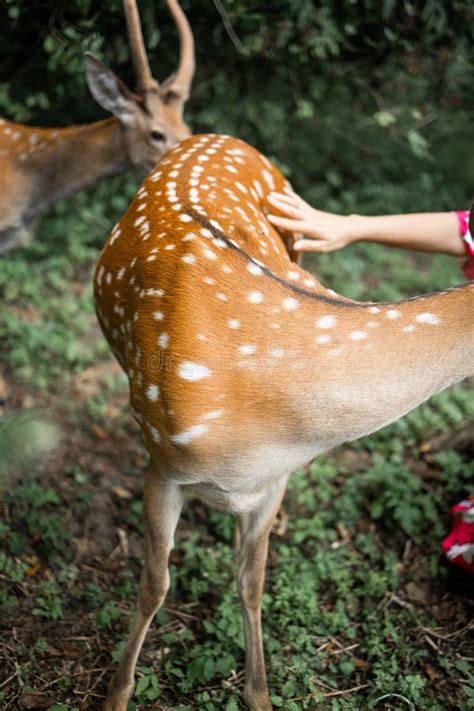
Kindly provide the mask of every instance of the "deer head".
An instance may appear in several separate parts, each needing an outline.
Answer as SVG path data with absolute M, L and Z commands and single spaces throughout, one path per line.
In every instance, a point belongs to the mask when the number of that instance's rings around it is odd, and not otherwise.
M 97 102 L 119 120 L 123 128 L 129 161 L 134 166 L 148 171 L 157 163 L 165 151 L 184 138 L 190 135 L 190 131 L 183 119 L 183 107 L 188 98 L 195 69 L 194 41 L 191 27 L 177 0 L 165 0 L 178 28 L 180 40 L 180 59 L 178 69 L 161 84 L 152 76 L 145 49 L 136 0 L 124 0 L 131 53 L 137 79 L 137 93 L 132 93 L 117 76 L 91 53 L 85 53 L 86 78 L 90 91 Z

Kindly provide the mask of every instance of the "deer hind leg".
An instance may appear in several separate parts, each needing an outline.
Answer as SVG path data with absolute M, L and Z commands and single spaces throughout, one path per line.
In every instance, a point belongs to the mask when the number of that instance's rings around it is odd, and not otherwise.
M 273 521 L 282 500 L 286 484 L 285 480 L 276 484 L 268 493 L 257 509 L 243 515 L 240 520 L 241 547 L 238 574 L 238 589 L 243 613 L 246 656 L 246 674 L 244 695 L 248 705 L 252 711 L 271 711 L 272 707 L 268 692 L 262 639 L 261 616 L 261 600 L 264 582 L 269 536 Z
M 162 605 L 169 587 L 168 557 L 173 546 L 174 534 L 182 508 L 183 498 L 180 487 L 168 481 L 161 480 L 157 472 L 150 468 L 145 481 L 144 498 L 145 548 L 145 560 L 140 582 L 137 612 L 132 629 L 118 667 L 111 681 L 104 706 L 104 711 L 126 711 L 127 703 L 133 692 L 135 667 L 147 631 L 156 612 Z

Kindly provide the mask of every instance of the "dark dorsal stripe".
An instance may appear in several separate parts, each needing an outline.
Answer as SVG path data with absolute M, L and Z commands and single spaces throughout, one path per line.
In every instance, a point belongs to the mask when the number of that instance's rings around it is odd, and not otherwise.
M 323 303 L 344 308 L 355 309 L 361 308 L 366 309 L 375 306 L 393 306 L 418 300 L 422 300 L 434 295 L 465 288 L 469 288 L 470 284 L 463 284 L 449 288 L 441 292 L 433 292 L 412 297 L 394 302 L 360 302 L 349 300 L 349 301 L 315 293 L 292 283 L 275 274 L 274 272 L 259 261 L 250 256 L 245 250 L 240 247 L 220 229 L 216 227 L 205 217 L 196 211 L 188 204 L 184 209 L 191 217 L 203 227 L 210 231 L 215 239 L 224 242 L 228 248 L 240 255 L 245 261 L 253 264 L 272 280 L 278 283 L 292 293 Z

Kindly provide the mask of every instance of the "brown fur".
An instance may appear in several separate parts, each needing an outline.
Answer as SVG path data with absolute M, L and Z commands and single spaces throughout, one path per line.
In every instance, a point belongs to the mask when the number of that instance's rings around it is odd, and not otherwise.
M 176 74 L 161 85 L 151 77 L 141 36 L 140 24 L 135 0 L 124 0 L 133 55 L 140 85 L 140 94 L 134 94 L 127 89 L 121 80 L 90 53 L 85 56 L 86 75 L 90 90 L 99 104 L 112 114 L 114 118 L 86 125 L 57 129 L 34 128 L 16 124 L 0 119 L 0 253 L 27 243 L 31 237 L 33 222 L 58 200 L 108 177 L 133 167 L 145 171 L 151 170 L 165 152 L 191 133 L 183 118 L 183 108 L 188 97 L 194 72 L 194 46 L 191 28 L 177 0 L 166 0 L 180 34 L 180 62 Z
M 174 148 L 144 182 L 132 204 L 110 236 L 97 265 L 94 286 L 99 321 L 113 351 L 129 377 L 132 408 L 141 426 L 151 461 L 145 494 L 147 551 L 135 626 L 105 703 L 107 711 L 123 711 L 133 687 L 134 666 L 153 612 L 162 604 L 168 583 L 167 560 L 184 494 L 195 495 L 238 514 L 242 541 L 238 578 L 244 621 L 247 654 L 245 696 L 253 711 L 270 710 L 261 638 L 260 607 L 269 530 L 291 471 L 327 449 L 373 431 L 403 415 L 437 391 L 472 373 L 474 358 L 474 287 L 470 285 L 393 304 L 358 303 L 337 295 L 291 261 L 279 235 L 267 221 L 269 191 L 285 189 L 285 179 L 262 155 L 242 142 L 228 137 L 196 136 Z

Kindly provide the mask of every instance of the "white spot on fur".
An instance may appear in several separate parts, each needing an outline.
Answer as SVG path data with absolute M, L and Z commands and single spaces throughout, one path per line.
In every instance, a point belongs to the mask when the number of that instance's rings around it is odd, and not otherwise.
M 209 430 L 208 426 L 201 424 L 191 426 L 191 427 L 181 432 L 171 436 L 170 439 L 173 443 L 178 444 L 186 444 L 203 435 Z
M 202 419 L 205 420 L 212 420 L 216 419 L 220 417 L 224 414 L 224 411 L 225 410 L 222 409 L 218 410 L 212 411 L 204 415 Z
M 355 331 L 350 334 L 350 339 L 354 341 L 359 341 L 364 339 L 368 336 L 367 332 L 361 331 Z
M 166 349 L 169 343 L 169 336 L 168 334 L 164 332 L 159 337 L 158 341 L 159 345 L 162 349 Z
M 268 170 L 264 169 L 263 168 L 262 173 L 263 177 L 271 190 L 275 190 L 275 184 L 273 176 Z
M 320 328 L 326 329 L 331 328 L 335 326 L 337 322 L 337 318 L 335 316 L 331 315 L 327 315 L 319 318 L 316 322 L 316 326 Z
M 251 291 L 247 298 L 250 303 L 257 304 L 262 303 L 264 299 L 264 297 L 262 293 L 258 291 L 253 291 L 252 293 Z
M 180 364 L 178 371 L 178 375 L 185 380 L 193 382 L 198 381 L 211 375 L 211 371 L 205 366 L 201 364 L 195 363 L 189 361 L 185 361 Z
M 440 323 L 440 319 L 434 314 L 430 312 L 425 312 L 417 315 L 414 319 L 418 322 L 432 325 L 437 325 Z
M 159 389 L 157 385 L 149 385 L 147 389 L 147 397 L 150 401 L 155 402 L 158 400 L 159 394 Z
M 246 344 L 239 347 L 239 352 L 245 355 L 251 355 L 255 353 L 256 351 L 256 347 L 252 345 L 248 344 Z
M 281 302 L 285 310 L 295 310 L 298 308 L 299 304 L 298 300 L 294 298 L 290 297 L 286 298 Z
M 261 268 L 256 264 L 252 262 L 250 262 L 247 266 L 247 270 L 252 274 L 257 276 L 262 275 L 263 272 Z
M 161 441 L 161 437 L 159 431 L 154 427 L 150 425 L 147 425 L 153 440 L 155 443 L 159 443 Z

